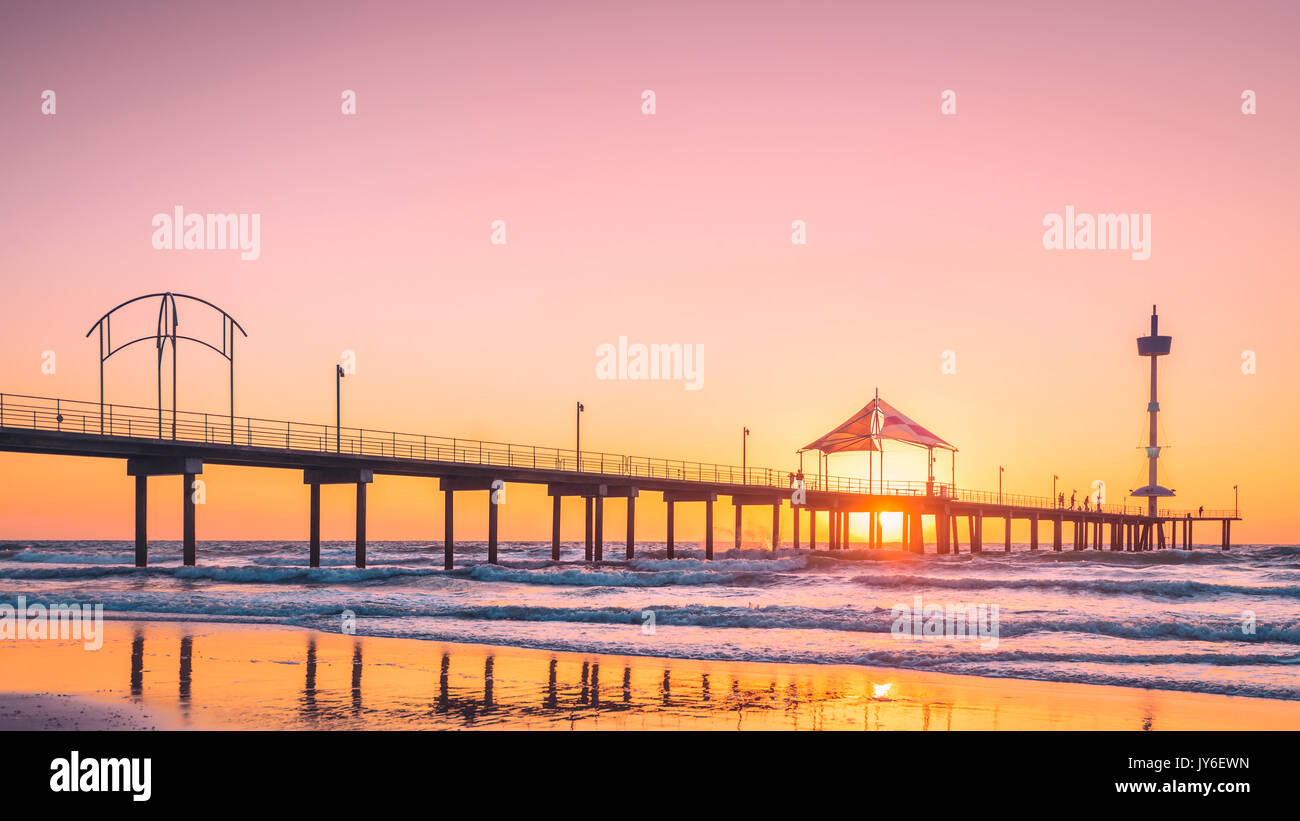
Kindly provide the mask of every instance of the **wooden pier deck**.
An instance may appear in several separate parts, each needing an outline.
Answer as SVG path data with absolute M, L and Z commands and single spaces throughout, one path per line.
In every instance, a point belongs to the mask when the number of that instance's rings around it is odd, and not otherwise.
M 667 556 L 674 557 L 674 517 L 676 504 L 705 504 L 705 558 L 714 556 L 714 507 L 720 497 L 729 498 L 735 511 L 737 548 L 743 506 L 771 506 L 773 550 L 781 546 L 780 509 L 789 504 L 793 513 L 792 547 L 817 549 L 818 519 L 825 521 L 825 545 L 832 550 L 882 547 L 882 514 L 902 514 L 904 547 L 916 553 L 928 552 L 923 530 L 927 519 L 935 526 L 934 553 L 948 554 L 961 552 L 960 523 L 965 520 L 966 546 L 970 553 L 985 552 L 984 524 L 987 519 L 1003 520 L 1003 550 L 1010 551 L 1012 522 L 1030 521 L 1031 551 L 1040 549 L 1040 524 L 1052 522 L 1051 550 L 1062 551 L 1065 525 L 1070 524 L 1072 550 L 1099 549 L 1138 551 L 1192 546 L 1195 522 L 1218 522 L 1223 550 L 1230 548 L 1230 523 L 1241 518 L 1236 510 L 1165 510 L 1153 518 L 1140 506 L 1105 505 L 1093 510 L 1065 509 L 1049 498 L 960 489 L 944 483 L 878 481 L 818 475 L 803 476 L 803 493 L 796 493 L 796 475 L 789 471 L 632 456 L 225 415 L 172 411 L 0 393 L 0 451 L 122 459 L 135 483 L 135 556 L 137 567 L 148 565 L 147 477 L 171 474 L 182 478 L 183 563 L 197 563 L 196 510 L 190 488 L 206 464 L 303 470 L 303 482 L 310 486 L 309 564 L 319 566 L 321 484 L 353 484 L 356 489 L 356 567 L 365 567 L 367 486 L 375 474 L 436 478 L 445 500 L 444 567 L 453 568 L 453 500 L 455 492 L 487 492 L 488 562 L 498 562 L 498 490 L 508 483 L 546 485 L 553 501 L 551 558 L 560 560 L 560 500 L 567 496 L 585 499 L 585 560 L 604 561 L 604 500 L 617 497 L 627 504 L 625 558 L 633 559 L 635 547 L 635 502 L 641 492 L 660 492 L 667 505 Z M 866 515 L 868 538 L 855 545 L 850 542 L 850 516 Z M 807 539 L 800 539 L 806 513 Z

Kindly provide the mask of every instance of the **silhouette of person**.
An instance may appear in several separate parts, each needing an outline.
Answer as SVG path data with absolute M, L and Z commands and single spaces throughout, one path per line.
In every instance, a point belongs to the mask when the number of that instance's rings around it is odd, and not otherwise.
M 1085 512 L 1089 511 L 1090 507 L 1090 497 L 1086 497 L 1083 501 L 1083 508 Z
M 1065 500 L 1063 491 L 1058 494 L 1058 507 L 1063 508 L 1065 507 Z
M 1072 490 L 1069 505 L 1069 510 L 1074 510 L 1076 506 L 1076 491 Z
M 1198 517 L 1203 516 L 1204 507 L 1205 506 L 1201 505 L 1198 510 Z

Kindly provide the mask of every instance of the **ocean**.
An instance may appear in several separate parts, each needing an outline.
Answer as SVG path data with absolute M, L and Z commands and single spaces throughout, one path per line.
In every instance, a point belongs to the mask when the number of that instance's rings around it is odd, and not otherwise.
M 1148 552 L 1030 551 L 1024 544 L 975 556 L 916 555 L 892 550 L 732 550 L 706 562 L 701 551 L 677 546 L 677 559 L 665 559 L 663 544 L 638 544 L 636 559 L 581 563 L 582 544 L 565 543 L 565 562 L 550 561 L 550 543 L 502 543 L 500 565 L 487 565 L 485 543 L 458 544 L 455 570 L 443 571 L 441 543 L 370 542 L 367 569 L 354 568 L 351 542 L 322 543 L 322 568 L 308 568 L 306 542 L 199 542 L 199 567 L 181 567 L 179 542 L 150 542 L 150 568 L 134 569 L 131 541 L 26 541 L 0 544 L 0 603 L 103 604 L 107 618 L 286 624 L 332 632 L 580 652 L 677 658 L 852 665 L 1286 699 L 1300 699 L 1300 546 L 1251 545 Z M 996 641 L 969 635 L 896 635 L 902 611 L 916 606 L 996 608 Z

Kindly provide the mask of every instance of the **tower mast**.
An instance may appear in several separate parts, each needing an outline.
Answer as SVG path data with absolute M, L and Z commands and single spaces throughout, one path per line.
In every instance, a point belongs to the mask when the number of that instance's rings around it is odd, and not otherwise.
M 1148 460 L 1148 485 L 1133 492 L 1133 497 L 1146 497 L 1148 501 L 1148 515 L 1154 518 L 1157 514 L 1157 498 L 1163 496 L 1173 496 L 1174 492 L 1158 484 L 1158 460 L 1160 449 L 1157 442 L 1157 421 L 1159 413 L 1157 363 L 1158 357 L 1170 354 L 1172 340 L 1171 336 L 1162 336 L 1158 334 L 1158 317 L 1155 304 L 1153 307 L 1149 336 L 1137 338 L 1139 356 L 1150 357 L 1150 387 L 1148 408 L 1149 420 L 1149 442 L 1146 449 Z

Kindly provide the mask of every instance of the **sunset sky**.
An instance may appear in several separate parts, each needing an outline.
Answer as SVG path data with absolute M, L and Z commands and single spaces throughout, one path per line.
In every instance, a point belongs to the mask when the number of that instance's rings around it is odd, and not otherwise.
M 1296 328 L 1300 8 L 1290 4 L 576 3 L 417 4 L 235 3 L 6 4 L 0 31 L 0 177 L 0 392 L 92 400 L 98 395 L 96 344 L 83 336 L 103 311 L 138 294 L 172 289 L 221 305 L 249 331 L 237 352 L 236 413 L 332 424 L 335 361 L 354 350 L 358 371 L 343 383 L 344 425 L 572 448 L 574 401 L 584 401 L 583 449 L 739 464 L 742 426 L 750 427 L 749 464 L 793 470 L 798 449 L 880 395 L 958 447 L 957 484 L 995 490 L 1001 464 L 1008 492 L 1048 495 L 1056 473 L 1066 494 L 1104 479 L 1112 502 L 1145 481 L 1146 365 L 1134 346 L 1156 302 L 1174 351 L 1162 361 L 1163 483 L 1178 490 L 1175 507 L 1231 508 L 1237 483 L 1246 520 L 1233 528 L 1234 542 L 1295 542 L 1299 333 Z M 132 487 L 122 462 L 0 453 L 0 539 L 132 538 Z M 209 467 L 199 539 L 306 539 L 308 495 L 299 472 Z M 180 206 L 188 212 L 260 213 L 261 258 L 244 262 L 236 251 L 153 249 L 151 218 Z M 633 342 L 703 344 L 704 385 L 596 379 L 596 348 L 623 335 Z M 1151 214 L 1151 258 L 1140 262 L 1123 250 L 1045 250 L 1043 219 L 1070 205 L 1078 212 Z M 370 490 L 370 539 L 441 539 L 442 502 L 435 480 L 380 478 Z M 225 412 L 224 360 L 193 345 L 181 349 L 180 408 Z M 153 404 L 153 354 L 141 345 L 108 362 L 108 401 Z M 501 519 L 503 539 L 548 538 L 546 489 L 513 486 Z M 152 479 L 150 538 L 180 537 L 179 479 Z M 351 491 L 325 490 L 324 538 L 351 538 Z M 484 494 L 463 494 L 458 538 L 486 533 Z M 924 479 L 923 451 L 889 453 L 888 478 Z M 637 519 L 642 538 L 663 539 L 662 508 L 655 493 Z M 865 457 L 831 456 L 831 473 L 865 476 Z M 701 510 L 689 505 L 679 538 L 699 539 Z M 582 537 L 578 503 L 566 508 L 565 539 Z M 765 540 L 771 514 L 755 510 L 745 530 Z M 611 502 L 607 533 L 621 534 L 622 502 Z M 731 530 L 730 505 L 718 506 L 719 540 Z M 356 91 L 356 115 L 341 113 L 342 91 Z M 956 92 L 956 115 L 940 113 L 943 91 Z M 56 91 L 57 113 L 41 113 L 43 90 Z M 792 244 L 792 221 L 806 222 L 807 244 Z M 506 222 L 506 245 L 491 243 L 493 221 Z M 1242 91 L 1254 91 L 1258 113 L 1242 113 Z M 1242 373 L 1243 351 L 1255 352 L 1257 373 Z M 644 90 L 655 92 L 655 114 L 642 114 Z M 41 372 L 45 350 L 56 353 L 56 373 Z

